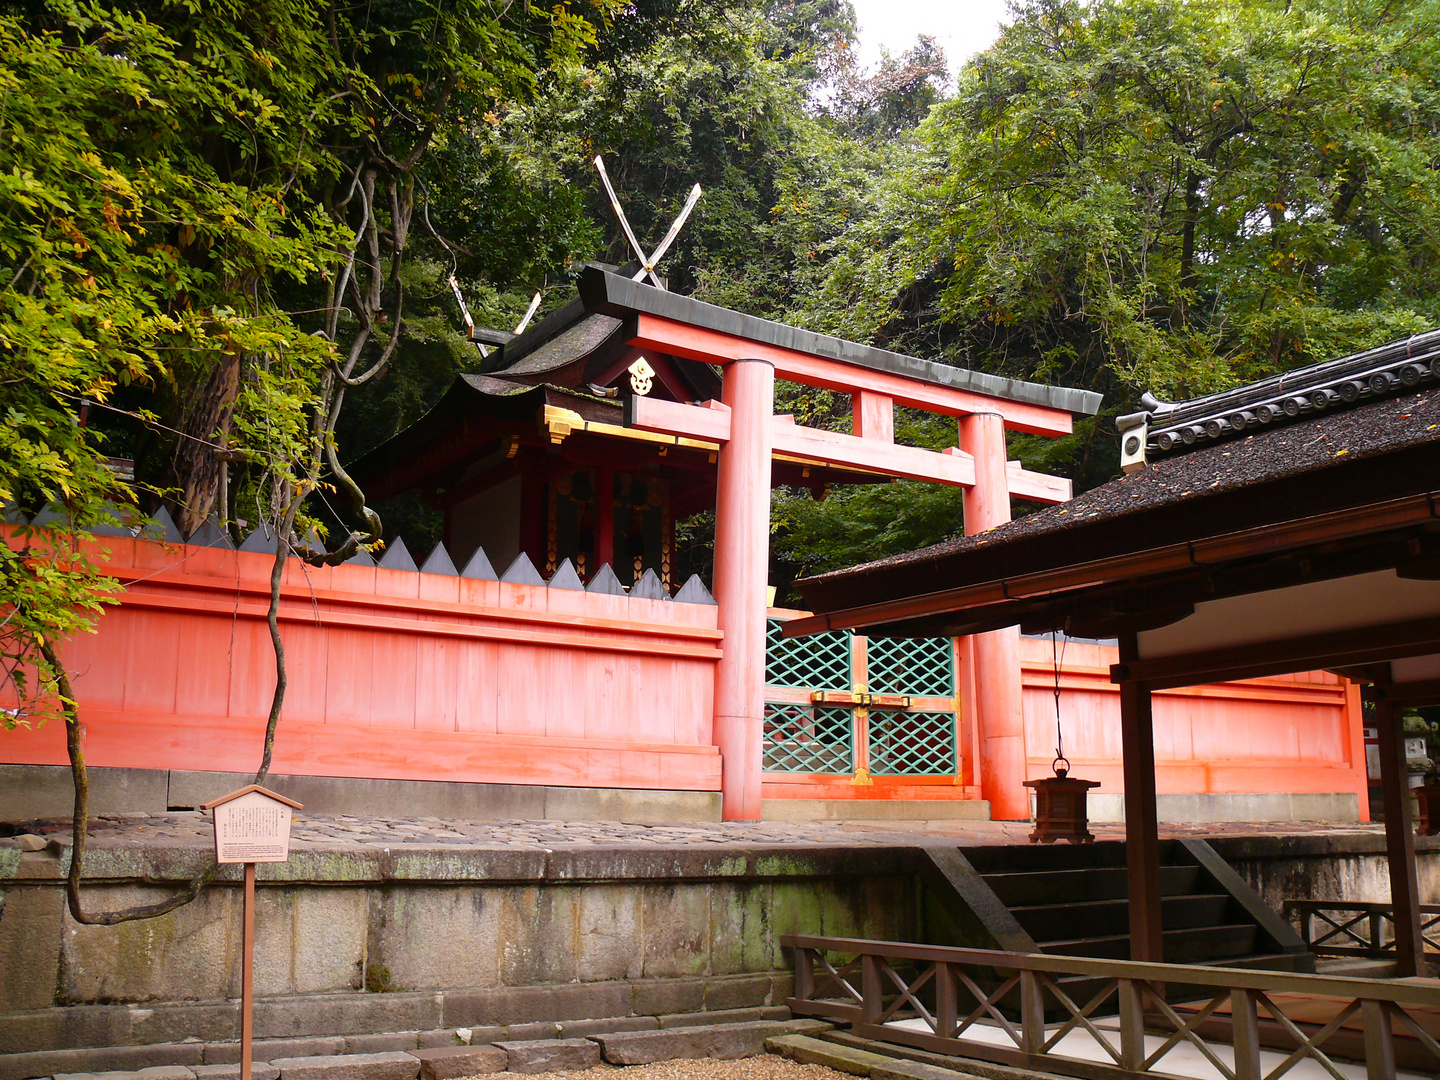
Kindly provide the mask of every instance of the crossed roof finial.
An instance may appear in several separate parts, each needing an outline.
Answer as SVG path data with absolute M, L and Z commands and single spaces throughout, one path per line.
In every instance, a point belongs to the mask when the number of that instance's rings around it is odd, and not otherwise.
M 651 254 L 646 255 L 629 223 L 606 171 L 601 154 L 593 160 L 623 231 L 640 264 L 640 268 L 631 278 L 636 281 L 648 276 L 655 287 L 664 290 L 665 286 L 655 272 L 655 267 L 673 243 L 702 193 L 701 184 L 695 183 L 683 208 L 660 243 Z

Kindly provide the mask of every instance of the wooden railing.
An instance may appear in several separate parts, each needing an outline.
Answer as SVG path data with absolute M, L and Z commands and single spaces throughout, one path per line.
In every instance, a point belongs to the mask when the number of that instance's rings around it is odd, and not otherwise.
M 1165 1064 L 1192 1077 L 1199 1062 L 1165 1061 L 1177 1047 L 1188 1047 L 1225 1080 L 1276 1080 L 1307 1057 L 1338 1080 L 1346 1076 L 1335 1060 L 1364 1060 L 1369 1080 L 1389 1080 L 1400 1067 L 1417 1067 L 1432 1075 L 1440 1068 L 1440 1045 L 1416 1018 L 1433 1021 L 1440 1006 L 1440 986 L 1242 969 L 1196 967 L 786 934 L 781 943 L 795 949 L 795 994 L 787 1003 L 794 1013 L 849 1023 L 855 1036 L 937 1053 L 1093 1080 L 1169 1076 Z M 1315 1002 L 1322 1003 L 1323 1020 L 1316 1020 Z M 1310 1006 L 1296 1009 L 1297 995 Z
M 1306 945 L 1318 956 L 1385 958 L 1395 956 L 1393 906 L 1388 904 L 1359 902 L 1355 903 L 1323 900 L 1285 900 L 1283 909 L 1286 919 L 1299 916 L 1299 932 Z M 1440 952 L 1440 928 L 1440 905 L 1423 905 L 1419 907 L 1422 938 L 1426 952 Z

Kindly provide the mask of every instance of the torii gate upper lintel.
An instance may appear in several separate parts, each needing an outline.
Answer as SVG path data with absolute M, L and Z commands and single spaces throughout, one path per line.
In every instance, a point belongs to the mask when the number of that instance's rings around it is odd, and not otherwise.
M 1030 471 L 1006 459 L 1006 428 L 1058 436 L 1074 429 L 1068 408 L 971 390 L 781 344 L 652 312 L 630 312 L 629 344 L 721 367 L 722 401 L 686 404 L 635 395 L 627 400 L 626 424 L 642 430 L 712 443 L 718 448 L 714 586 L 724 653 L 716 671 L 714 738 L 723 758 L 723 815 L 726 820 L 759 820 L 761 813 L 766 602 L 772 457 L 959 486 L 965 489 L 965 532 L 973 535 L 1010 520 L 1010 496 L 1051 503 L 1070 499 L 1070 481 Z M 1012 628 L 974 637 L 965 653 L 970 672 L 962 673 L 961 684 L 976 687 L 971 708 L 980 731 L 982 795 L 991 801 L 993 818 L 1028 818 L 1018 630 Z M 775 378 L 851 393 L 855 433 L 848 435 L 796 425 L 790 417 L 774 415 Z M 957 418 L 957 446 L 937 452 L 894 443 L 893 409 L 897 403 Z M 743 319 L 737 326 L 774 327 L 778 325 Z M 674 297 L 686 307 L 708 307 Z

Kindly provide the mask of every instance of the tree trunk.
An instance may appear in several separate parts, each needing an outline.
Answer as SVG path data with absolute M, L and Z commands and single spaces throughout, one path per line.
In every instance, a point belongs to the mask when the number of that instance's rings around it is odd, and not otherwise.
M 184 410 L 180 428 L 183 434 L 177 441 L 174 463 L 177 486 L 181 489 L 176 524 L 185 536 L 189 536 L 213 513 L 222 485 L 222 471 L 225 466 L 216 453 L 228 431 L 238 393 L 241 360 L 238 354 L 228 354 L 214 367 L 204 385 Z

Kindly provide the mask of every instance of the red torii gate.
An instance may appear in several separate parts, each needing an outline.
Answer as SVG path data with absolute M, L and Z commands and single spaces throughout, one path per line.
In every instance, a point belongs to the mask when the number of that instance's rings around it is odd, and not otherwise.
M 1047 503 L 1065 502 L 1071 495 L 1070 481 L 1029 471 L 1007 460 L 1006 429 L 1057 437 L 1073 431 L 1072 414 L 1092 415 L 1099 407 L 1099 394 L 1003 379 L 890 353 L 729 311 L 605 274 L 586 273 L 580 281 L 586 308 L 623 318 L 630 345 L 718 366 L 723 370 L 722 400 L 689 405 L 638 396 L 627 399 L 626 426 L 718 445 L 714 589 L 724 651 L 716 675 L 713 737 L 723 756 L 723 815 L 726 820 L 758 820 L 761 813 L 763 702 L 771 460 L 782 459 L 961 486 L 965 490 L 964 525 L 967 535 L 982 532 L 1010 520 L 1010 495 Z M 972 706 L 981 749 L 981 789 L 995 819 L 1028 818 L 1018 630 L 1013 627 L 975 636 L 964 656 L 972 671 L 962 672 L 962 684 L 977 688 Z M 804 428 L 773 412 L 775 378 L 852 394 L 854 435 Z M 895 444 L 893 410 L 897 404 L 958 418 L 958 446 L 937 452 Z

